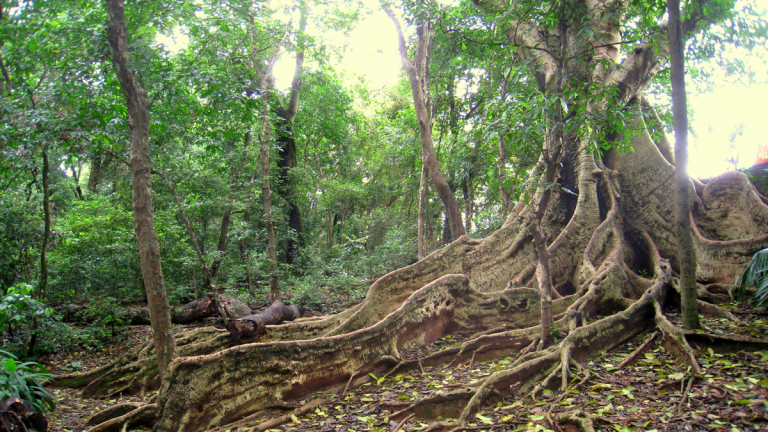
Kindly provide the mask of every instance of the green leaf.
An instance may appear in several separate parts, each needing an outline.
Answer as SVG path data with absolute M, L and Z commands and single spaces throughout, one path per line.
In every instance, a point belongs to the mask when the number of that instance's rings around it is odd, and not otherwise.
M 9 372 L 13 372 L 17 370 L 17 365 L 16 361 L 12 358 L 8 358 L 5 364 L 5 369 L 9 371 Z
M 478 413 L 475 415 L 482 423 L 487 424 L 493 424 L 494 422 L 489 418 Z

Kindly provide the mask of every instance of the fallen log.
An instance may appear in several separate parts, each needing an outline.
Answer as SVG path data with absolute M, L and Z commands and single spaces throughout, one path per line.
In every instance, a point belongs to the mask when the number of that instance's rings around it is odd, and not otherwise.
M 275 301 L 269 308 L 261 312 L 243 317 L 229 322 L 227 328 L 230 333 L 230 337 L 234 342 L 243 338 L 250 338 L 262 335 L 266 332 L 266 325 L 272 325 L 279 324 L 286 321 L 292 321 L 301 317 L 304 311 L 302 307 L 295 305 L 288 306 L 279 301 Z
M 171 321 L 176 324 L 186 324 L 219 314 L 213 301 L 213 293 L 209 293 L 207 298 L 192 301 L 175 309 Z M 86 306 L 74 304 L 68 304 L 55 308 L 62 316 L 63 322 L 86 324 L 93 320 Z M 150 325 L 150 317 L 148 308 L 143 307 L 120 310 L 116 315 L 124 322 L 131 325 Z M 220 300 L 223 307 L 230 320 L 250 315 L 252 311 L 248 306 L 235 298 L 225 295 L 221 295 Z
M 190 302 L 183 306 L 175 312 L 172 318 L 172 322 L 178 324 L 184 324 L 206 318 L 218 314 L 213 298 L 215 294 L 209 293 L 207 298 Z M 225 295 L 220 295 L 220 301 L 226 313 L 230 319 L 237 319 L 251 314 L 251 310 L 247 305 L 232 297 Z

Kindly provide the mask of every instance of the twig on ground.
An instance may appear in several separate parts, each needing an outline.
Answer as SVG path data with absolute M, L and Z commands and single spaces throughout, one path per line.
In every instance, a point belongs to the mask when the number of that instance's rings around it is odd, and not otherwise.
M 692 388 L 695 378 L 694 376 L 691 376 L 688 382 L 687 388 L 684 391 L 680 402 L 677 408 L 677 415 L 679 415 L 682 411 L 683 407 L 687 401 L 688 399 L 688 395 L 690 392 Z
M 399 422 L 397 425 L 391 432 L 398 432 L 404 426 L 406 422 L 415 416 L 413 413 L 411 414 Z
M 648 348 L 658 335 L 658 331 L 656 331 L 649 336 L 643 344 L 642 344 L 622 361 L 618 366 L 619 370 L 623 368 L 630 364 L 635 362 L 639 356 L 643 354 Z

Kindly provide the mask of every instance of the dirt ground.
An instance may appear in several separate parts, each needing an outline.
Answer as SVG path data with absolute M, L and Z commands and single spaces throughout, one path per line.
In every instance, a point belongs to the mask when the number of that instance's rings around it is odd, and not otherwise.
M 768 351 L 741 350 L 728 352 L 717 346 L 694 346 L 704 373 L 688 388 L 689 376 L 657 341 L 652 342 L 646 352 L 633 364 L 623 368 L 617 366 L 651 335 L 645 332 L 629 342 L 572 370 L 573 380 L 566 392 L 546 390 L 535 400 L 516 394 L 489 402 L 464 430 L 491 431 L 576 431 L 572 426 L 555 422 L 553 418 L 559 413 L 579 409 L 596 417 L 598 431 L 721 431 L 768 431 Z M 303 415 L 291 415 L 290 408 L 272 409 L 271 416 L 288 416 L 290 420 L 270 431 L 375 432 L 415 431 L 427 428 L 432 421 L 451 419 L 439 417 L 431 420 L 408 415 L 404 420 L 396 413 L 418 400 L 480 380 L 514 361 L 517 353 L 511 351 L 508 357 L 485 362 L 467 362 L 458 366 L 425 367 L 405 373 L 392 373 L 380 376 L 370 375 L 367 382 L 356 388 L 337 394 L 317 394 L 303 401 L 296 402 L 296 408 L 321 398 L 324 402 Z M 86 419 L 101 409 L 117 403 L 143 400 L 134 397 L 106 400 L 82 399 L 76 389 L 50 388 L 58 400 L 57 409 L 49 415 L 50 431 L 87 431 Z M 67 373 L 66 366 L 79 361 L 84 371 L 107 362 L 150 337 L 148 326 L 135 326 L 125 339 L 96 354 L 73 352 L 43 359 L 54 373 Z M 742 321 L 737 323 L 724 319 L 705 318 L 702 323 L 713 332 L 768 338 L 768 313 L 734 308 L 732 312 Z M 461 340 L 449 336 L 432 345 L 407 353 L 413 360 L 459 344 Z M 192 326 L 179 326 L 176 331 L 186 331 Z M 239 430 L 249 431 L 255 424 Z M 196 326 L 214 324 L 210 321 Z M 672 311 L 667 315 L 676 318 Z

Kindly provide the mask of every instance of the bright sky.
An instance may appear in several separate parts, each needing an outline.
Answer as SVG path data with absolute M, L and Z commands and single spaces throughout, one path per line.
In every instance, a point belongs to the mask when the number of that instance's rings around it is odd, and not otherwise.
M 737 168 L 749 167 L 755 162 L 759 146 L 768 144 L 768 122 L 766 104 L 768 100 L 768 84 L 747 86 L 731 85 L 717 89 L 712 92 L 688 97 L 693 113 L 692 127 L 695 137 L 689 137 L 689 172 L 691 176 L 702 178 L 711 177 L 734 169 L 734 165 L 728 162 L 729 157 L 737 160 Z M 730 136 L 741 127 L 743 133 L 732 141 Z M 768 79 L 764 74 L 763 80 Z
M 760 145 L 768 145 L 768 124 L 766 104 L 768 100 L 768 66 L 755 62 L 757 84 L 748 87 L 723 80 L 723 84 L 710 92 L 694 95 L 689 92 L 688 101 L 693 117 L 690 126 L 693 132 L 689 137 L 689 172 L 692 177 L 709 178 L 733 169 L 735 165 L 727 159 L 735 159 L 737 168 L 750 167 L 754 162 Z M 397 48 L 397 38 L 393 23 L 380 9 L 374 8 L 351 33 L 348 39 L 341 34 L 324 34 L 326 42 L 340 46 L 347 44 L 347 50 L 343 57 L 343 64 L 337 64 L 351 75 L 362 75 L 368 80 L 372 89 L 380 89 L 396 81 L 400 75 L 401 65 Z M 294 66 L 294 59 L 286 56 L 275 65 L 276 86 L 282 89 L 289 88 Z M 731 135 L 740 129 L 741 133 L 732 140 Z M 674 142 L 674 136 L 669 136 L 670 142 Z M 745 60 L 749 64 L 748 56 Z

